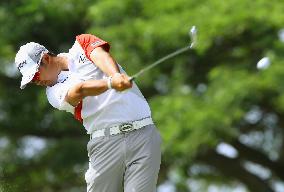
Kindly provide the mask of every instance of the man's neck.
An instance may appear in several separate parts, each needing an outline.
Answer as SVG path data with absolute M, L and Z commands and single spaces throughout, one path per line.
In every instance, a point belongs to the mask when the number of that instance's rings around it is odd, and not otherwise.
M 65 71 L 69 70 L 68 65 L 68 59 L 66 57 L 62 56 L 57 56 L 56 58 L 56 62 L 58 65 L 59 71 Z

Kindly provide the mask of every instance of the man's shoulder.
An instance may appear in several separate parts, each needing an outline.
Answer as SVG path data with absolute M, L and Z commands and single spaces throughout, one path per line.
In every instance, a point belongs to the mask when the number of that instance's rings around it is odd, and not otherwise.
M 78 58 L 82 57 L 82 55 L 85 55 L 84 49 L 82 47 L 80 43 L 76 40 L 75 41 L 72 46 L 69 50 L 68 52 L 69 58 L 72 58 L 73 60 L 80 59 Z
M 98 39 L 98 37 L 92 34 L 86 34 L 88 33 L 84 34 L 80 34 L 76 36 L 76 41 L 78 41 L 80 43 L 85 43 L 89 42 L 94 39 Z

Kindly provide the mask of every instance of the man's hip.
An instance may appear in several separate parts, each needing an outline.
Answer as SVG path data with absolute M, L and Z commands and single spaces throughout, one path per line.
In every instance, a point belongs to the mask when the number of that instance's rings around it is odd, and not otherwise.
M 139 129 L 124 133 L 91 139 L 89 142 L 87 147 L 90 160 L 90 167 L 86 174 L 86 180 L 89 191 L 94 192 L 98 191 L 103 192 L 105 191 L 110 192 L 124 191 L 126 192 L 134 189 L 138 192 L 151 192 L 156 190 L 156 185 L 161 159 L 161 152 L 160 148 L 161 142 L 161 138 L 159 133 L 154 124 L 150 124 Z

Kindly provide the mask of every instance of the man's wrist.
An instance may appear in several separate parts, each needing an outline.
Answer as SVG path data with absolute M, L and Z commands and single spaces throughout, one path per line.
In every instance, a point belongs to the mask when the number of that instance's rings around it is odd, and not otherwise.
M 112 74 L 109 76 L 114 77 L 116 75 L 121 75 L 121 73 L 120 72 L 116 72 Z
M 108 89 L 112 89 L 113 88 L 112 85 L 112 76 L 109 76 L 107 79 L 107 85 Z

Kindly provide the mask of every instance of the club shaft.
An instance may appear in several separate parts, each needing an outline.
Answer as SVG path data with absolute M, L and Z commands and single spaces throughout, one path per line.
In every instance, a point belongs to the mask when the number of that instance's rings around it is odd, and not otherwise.
M 130 76 L 130 81 L 132 81 L 143 73 L 151 69 L 161 63 L 184 52 L 185 52 L 193 47 L 193 43 L 189 46 L 184 47 L 180 49 L 179 49 L 172 53 L 167 55 L 166 56 L 161 58 L 155 62 L 146 67 L 135 74 L 131 77 Z

